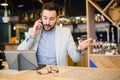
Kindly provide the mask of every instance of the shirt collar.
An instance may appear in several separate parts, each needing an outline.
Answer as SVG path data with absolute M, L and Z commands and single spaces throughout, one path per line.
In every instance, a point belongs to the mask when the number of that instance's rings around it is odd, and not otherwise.
M 45 31 L 43 28 L 42 33 L 54 33 L 56 29 L 55 26 L 53 29 L 49 31 Z

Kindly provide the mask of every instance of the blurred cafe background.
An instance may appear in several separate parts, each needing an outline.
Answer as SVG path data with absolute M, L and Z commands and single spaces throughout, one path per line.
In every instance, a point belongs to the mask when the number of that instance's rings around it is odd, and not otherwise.
M 62 27 L 66 27 L 70 28 L 74 39 L 77 45 L 79 39 L 83 40 L 87 38 L 87 23 L 86 4 L 86 0 L 0 0 L 0 53 L 2 53 L 4 49 L 5 50 L 13 50 L 25 39 L 27 32 L 32 26 L 35 20 L 36 20 L 40 18 L 40 15 L 41 9 L 44 3 L 48 2 L 52 2 L 57 3 L 60 7 L 60 17 L 57 23 L 57 25 Z M 95 13 L 94 18 L 96 25 L 95 29 L 96 33 L 96 41 L 98 41 L 107 42 L 107 39 L 108 35 L 109 37 L 109 42 L 112 42 L 112 32 L 114 32 L 114 43 L 119 44 L 119 39 L 118 35 L 119 29 L 107 19 L 104 16 L 104 15 L 97 10 L 95 8 Z M 112 0 L 92 0 L 95 1 L 96 1 L 98 5 L 99 5 L 103 8 Z M 119 5 L 119 0 L 113 0 L 114 1 L 118 1 L 118 7 Z M 109 31 L 109 35 L 108 34 L 107 36 L 107 31 Z M 113 6 L 115 6 L 114 4 Z
M 0 44 L 3 43 L 21 43 L 21 42 L 25 37 L 25 33 L 29 30 L 27 29 L 31 28 L 35 20 L 39 19 L 40 17 L 40 11 L 43 4 L 47 2 L 53 2 L 57 3 L 60 7 L 60 19 L 59 19 L 57 24 L 61 26 L 70 28 L 74 37 L 74 38 L 77 43 L 77 38 L 81 37 L 83 34 L 83 37 L 85 37 L 87 29 L 86 26 L 86 1 L 84 0 L 0 0 L 1 5 L 0 6 L 0 34 L 1 38 L 0 40 Z M 96 12 L 95 19 L 97 23 L 98 21 L 98 28 L 97 26 L 98 33 L 97 31 L 98 38 L 103 37 L 104 42 L 106 39 L 105 34 L 104 36 L 105 26 L 110 26 L 108 21 L 107 23 L 106 20 L 103 16 L 103 15 Z M 5 3 L 9 5 L 2 5 L 2 3 Z M 6 16 L 6 21 L 2 19 Z M 106 0 L 104 4 L 108 2 Z

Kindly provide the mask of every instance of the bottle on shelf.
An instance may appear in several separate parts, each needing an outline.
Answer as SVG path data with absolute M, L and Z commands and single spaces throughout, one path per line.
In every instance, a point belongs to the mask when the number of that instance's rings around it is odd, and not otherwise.
M 98 54 L 101 54 L 101 50 L 99 41 L 97 41 L 97 46 Z
M 115 43 L 111 43 L 111 53 L 115 54 L 116 44 Z
M 104 51 L 102 39 L 100 39 L 99 44 L 99 53 L 104 54 Z
M 98 53 L 98 49 L 97 42 L 94 38 L 93 43 L 94 47 L 93 48 L 93 53 Z

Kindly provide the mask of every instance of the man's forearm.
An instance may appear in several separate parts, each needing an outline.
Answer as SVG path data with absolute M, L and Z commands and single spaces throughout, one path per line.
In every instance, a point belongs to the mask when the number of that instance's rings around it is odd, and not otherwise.
M 30 50 L 33 45 L 34 41 L 34 39 L 29 36 L 18 46 L 17 50 Z

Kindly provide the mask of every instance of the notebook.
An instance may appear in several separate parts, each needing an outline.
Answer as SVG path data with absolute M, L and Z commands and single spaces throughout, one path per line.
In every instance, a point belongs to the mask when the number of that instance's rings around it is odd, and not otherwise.
M 6 60 L 8 64 L 9 69 L 20 70 L 18 71 L 23 70 L 28 70 L 37 69 L 38 67 L 36 56 L 36 54 L 34 50 L 5 50 L 4 52 Z

